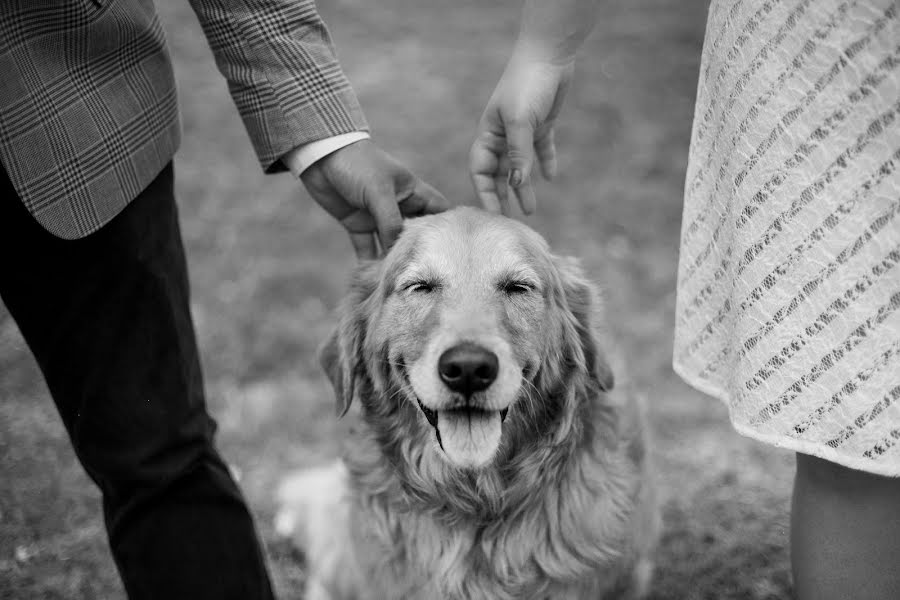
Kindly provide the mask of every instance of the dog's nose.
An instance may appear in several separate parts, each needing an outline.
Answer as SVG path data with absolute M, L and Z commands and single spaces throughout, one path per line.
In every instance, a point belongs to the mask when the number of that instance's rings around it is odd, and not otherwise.
M 445 351 L 440 357 L 438 363 L 438 369 L 441 380 L 452 390 L 463 394 L 467 396 L 487 388 L 496 379 L 499 368 L 499 362 L 497 356 L 492 352 L 476 344 L 467 342 L 456 345 Z

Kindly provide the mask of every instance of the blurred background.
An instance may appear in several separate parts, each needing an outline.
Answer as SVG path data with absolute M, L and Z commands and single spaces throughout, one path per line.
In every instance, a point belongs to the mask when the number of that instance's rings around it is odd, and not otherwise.
M 578 255 L 605 293 L 610 348 L 628 368 L 627 378 L 647 400 L 663 504 L 664 530 L 652 598 L 787 598 L 790 594 L 787 548 L 788 510 L 794 456 L 739 437 L 731 430 L 724 405 L 687 387 L 670 369 L 676 274 L 684 175 L 707 4 L 706 0 L 608 0 L 597 28 L 584 48 L 557 132 L 561 174 L 554 183 L 537 182 L 539 211 L 527 220 L 558 252 Z M 304 576 L 301 556 L 272 533 L 273 488 L 285 470 L 334 458 L 345 426 L 334 418 L 331 390 L 313 355 L 334 322 L 334 311 L 355 261 L 346 235 L 288 175 L 263 176 L 188 2 L 159 2 L 179 82 L 184 141 L 175 161 L 177 190 L 193 288 L 193 308 L 205 370 L 209 407 L 219 424 L 219 448 L 233 466 L 257 519 L 280 598 L 298 600 Z M 318 3 L 337 43 L 339 55 L 367 113 L 376 141 L 458 204 L 474 204 L 465 166 L 476 123 L 503 67 L 517 30 L 520 1 L 322 0 Z M 124 598 L 107 546 L 98 493 L 78 465 L 33 359 L 8 314 L 0 304 L 0 598 Z

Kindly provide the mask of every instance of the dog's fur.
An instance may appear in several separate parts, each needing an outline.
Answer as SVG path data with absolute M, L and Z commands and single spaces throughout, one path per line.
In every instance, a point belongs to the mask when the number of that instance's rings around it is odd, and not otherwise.
M 293 535 L 307 555 L 309 599 L 484 599 L 641 597 L 647 589 L 659 522 L 646 460 L 640 408 L 634 399 L 613 389 L 613 376 L 599 342 L 596 293 L 574 260 L 554 256 L 540 235 L 519 222 L 470 208 L 458 208 L 443 214 L 412 219 L 385 259 L 360 266 L 342 312 L 339 328 L 320 353 L 334 386 L 340 415 L 355 401 L 361 406 L 361 424 L 338 465 L 288 476 L 279 493 L 282 505 L 275 525 L 281 533 Z M 498 376 L 487 389 L 464 400 L 442 383 L 437 371 L 437 356 L 463 340 L 491 350 L 500 359 Z M 454 410 L 464 405 L 482 410 L 469 412 L 468 430 L 448 440 Z M 442 442 L 418 403 L 440 415 Z

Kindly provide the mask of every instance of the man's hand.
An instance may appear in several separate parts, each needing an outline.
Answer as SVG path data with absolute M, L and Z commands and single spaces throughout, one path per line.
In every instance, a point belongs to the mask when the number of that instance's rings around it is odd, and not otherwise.
M 441 212 L 450 206 L 441 194 L 367 139 L 346 146 L 324 157 L 306 169 L 300 177 L 312 198 L 347 229 L 358 259 L 374 259 L 391 247 L 401 231 L 403 218 Z
M 536 201 L 530 178 L 536 152 L 542 175 L 549 180 L 555 175 L 557 166 L 553 127 L 572 77 L 574 61 L 559 61 L 540 58 L 525 51 L 514 53 L 491 98 L 480 121 L 476 138 L 470 152 L 469 167 L 473 185 L 481 203 L 487 210 L 509 214 L 510 206 L 508 195 L 510 188 L 526 215 L 536 210 Z

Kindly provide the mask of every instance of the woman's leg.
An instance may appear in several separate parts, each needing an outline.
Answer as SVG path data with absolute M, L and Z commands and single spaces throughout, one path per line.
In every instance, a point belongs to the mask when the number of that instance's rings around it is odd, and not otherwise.
M 900 478 L 889 478 L 847 468 L 825 460 L 798 453 L 791 522 L 791 554 L 796 597 L 800 600 L 895 600 L 900 598 Z

